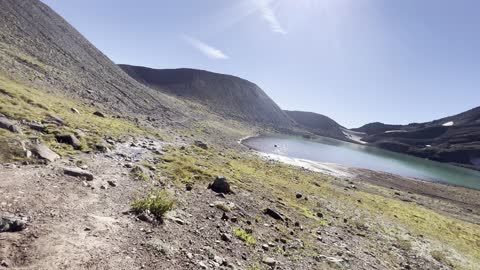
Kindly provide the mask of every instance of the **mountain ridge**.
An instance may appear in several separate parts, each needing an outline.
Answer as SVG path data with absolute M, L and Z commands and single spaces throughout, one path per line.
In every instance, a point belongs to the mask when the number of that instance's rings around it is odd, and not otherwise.
M 259 87 L 256 84 L 244 79 L 232 75 L 216 73 L 204 70 L 186 68 L 170 69 L 157 69 L 145 67 L 121 64 L 120 67 L 133 78 L 139 82 L 151 88 L 161 92 L 179 97 L 186 98 L 199 102 L 206 105 L 215 112 L 221 115 L 245 121 L 249 121 L 272 125 L 285 127 L 292 126 L 294 123 L 268 95 Z

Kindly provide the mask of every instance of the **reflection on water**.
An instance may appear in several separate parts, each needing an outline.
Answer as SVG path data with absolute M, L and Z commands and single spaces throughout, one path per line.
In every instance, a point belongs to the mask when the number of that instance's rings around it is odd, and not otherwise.
M 328 138 L 322 138 L 311 140 L 300 137 L 283 135 L 277 135 L 273 136 L 263 136 L 248 139 L 243 143 L 261 152 L 281 155 L 296 158 L 306 159 L 318 162 L 323 162 L 334 163 L 348 166 L 392 173 L 408 177 L 412 177 L 430 181 L 440 182 L 472 188 L 476 189 L 480 189 L 480 172 L 450 165 L 431 161 L 367 146 L 345 142 Z

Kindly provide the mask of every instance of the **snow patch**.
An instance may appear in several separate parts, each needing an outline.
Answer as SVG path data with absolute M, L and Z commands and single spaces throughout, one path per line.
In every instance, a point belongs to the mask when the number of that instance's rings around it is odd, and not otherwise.
M 452 121 L 450 121 L 445 123 L 441 126 L 449 127 L 447 126 L 453 126 L 454 124 L 454 122 Z
M 304 159 L 297 158 L 293 158 L 281 155 L 275 154 L 270 154 L 259 152 L 255 152 L 259 155 L 267 160 L 273 160 L 287 164 L 303 168 L 309 170 L 326 174 L 342 178 L 348 178 L 352 177 L 352 174 L 348 173 L 346 168 L 340 165 L 335 164 L 331 163 L 322 163 Z
M 342 129 L 342 133 L 349 139 L 358 143 L 362 144 L 366 144 L 367 143 L 361 140 L 366 134 L 361 132 L 357 132 L 346 129 Z

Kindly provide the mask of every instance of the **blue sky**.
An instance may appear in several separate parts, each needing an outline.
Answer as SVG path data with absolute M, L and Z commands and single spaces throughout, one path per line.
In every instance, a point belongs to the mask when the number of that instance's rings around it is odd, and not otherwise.
M 480 2 L 473 0 L 403 0 L 399 1 L 381 0 L 183 0 L 168 1 L 148 0 L 139 1 L 120 0 L 43 0 L 75 27 L 95 45 L 115 62 L 159 68 L 189 67 L 236 75 L 256 83 L 284 109 L 311 111 L 327 115 L 348 127 L 355 127 L 374 121 L 389 123 L 404 123 L 428 121 L 461 112 L 480 105 L 480 15 Z

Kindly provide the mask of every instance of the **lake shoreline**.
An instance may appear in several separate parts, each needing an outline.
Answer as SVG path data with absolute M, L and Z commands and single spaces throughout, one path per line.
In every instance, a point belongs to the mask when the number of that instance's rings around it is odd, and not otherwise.
M 329 163 L 325 163 L 261 152 L 245 144 L 247 140 L 257 136 L 249 136 L 239 140 L 239 143 L 249 148 L 263 159 L 274 162 L 278 162 L 329 175 L 344 180 L 348 189 L 350 184 L 356 186 L 374 193 L 376 189 L 370 186 L 377 186 L 386 188 L 392 190 L 392 194 L 385 195 L 386 197 L 403 196 L 401 200 L 407 203 L 416 203 L 428 208 L 468 222 L 480 224 L 478 217 L 480 214 L 480 201 L 477 200 L 480 196 L 480 190 L 454 185 L 449 183 L 435 182 L 414 178 L 406 177 L 390 173 Z

